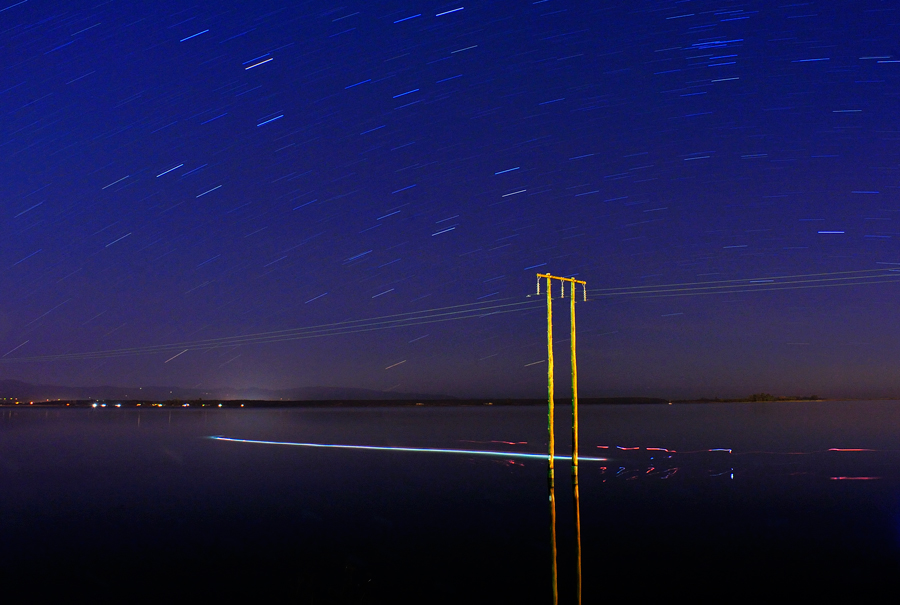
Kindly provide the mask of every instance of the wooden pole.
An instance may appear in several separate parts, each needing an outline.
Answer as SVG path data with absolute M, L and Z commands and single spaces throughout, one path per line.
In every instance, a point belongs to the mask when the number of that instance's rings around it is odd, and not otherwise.
M 540 279 L 544 277 L 547 281 L 546 301 L 547 307 L 548 389 L 548 483 L 551 520 L 551 551 L 552 593 L 554 605 L 558 604 L 558 583 L 554 465 L 555 453 L 554 414 L 555 409 L 554 392 L 554 365 L 552 331 L 552 300 L 551 293 L 552 279 L 557 279 L 563 282 L 561 292 L 563 299 L 565 293 L 564 282 L 571 282 L 570 297 L 570 330 L 571 350 L 573 423 L 572 430 L 573 439 L 572 470 L 577 537 L 577 604 L 581 604 L 581 585 L 582 581 L 581 558 L 580 517 L 577 468 L 578 462 L 578 447 L 577 384 L 575 304 L 576 283 L 586 285 L 584 281 L 544 274 L 538 274 L 538 295 Z
M 571 287 L 570 306 L 570 332 L 571 354 L 571 377 L 572 399 L 572 475 L 577 478 L 578 468 L 578 403 L 577 380 L 576 343 L 575 302 L 575 282 L 570 282 Z
M 554 366 L 552 332 L 552 313 L 551 280 L 548 276 L 547 281 L 546 297 L 547 307 L 547 335 L 548 357 L 548 430 L 549 434 L 548 473 L 548 479 L 552 488 L 554 485 L 554 464 L 555 450 L 554 427 Z
M 576 340 L 575 305 L 576 283 L 571 281 L 570 312 L 571 367 L 572 391 L 572 411 L 573 415 L 572 436 L 572 477 L 574 508 L 576 529 L 576 605 L 582 605 L 582 579 L 580 510 L 578 476 L 578 404 L 577 381 Z
M 549 499 L 551 518 L 551 576 L 553 605 L 558 605 L 558 580 L 557 557 L 556 522 L 555 491 L 554 466 L 555 449 L 554 430 L 554 367 L 552 333 L 552 311 L 551 280 L 548 276 L 546 292 L 547 314 L 548 377 L 548 433 L 549 437 L 548 450 L 548 477 Z

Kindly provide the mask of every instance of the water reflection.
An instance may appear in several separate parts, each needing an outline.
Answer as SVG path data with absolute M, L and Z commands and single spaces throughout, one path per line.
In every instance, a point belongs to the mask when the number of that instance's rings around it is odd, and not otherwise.
M 596 446 L 600 451 L 609 456 L 610 465 L 600 467 L 601 481 L 669 480 L 675 478 L 720 478 L 726 480 L 754 477 L 810 477 L 831 480 L 876 480 L 890 477 L 898 479 L 894 461 L 895 451 L 858 448 L 830 448 L 825 450 L 780 452 L 770 451 L 736 451 L 730 448 L 717 448 L 689 451 L 677 451 L 673 449 L 655 447 Z M 867 472 L 860 474 L 861 465 Z
M 582 561 L 581 538 L 580 506 L 578 476 L 576 470 L 572 475 L 572 485 L 575 539 L 575 555 L 574 559 L 575 569 L 575 602 L 580 605 L 582 601 Z M 553 604 L 557 605 L 559 598 L 557 529 L 556 498 L 554 481 L 551 477 L 548 481 L 551 529 L 551 578 L 552 600 Z
M 203 602 L 219 596 L 251 602 L 340 602 L 339 591 L 365 585 L 369 602 L 523 603 L 550 602 L 548 500 L 541 503 L 547 466 L 544 410 L 535 407 L 285 410 L 124 409 L 26 409 L 0 409 L 0 537 L 4 584 L 60 590 L 91 583 L 115 586 L 118 599 L 136 586 L 159 600 L 183 591 Z M 621 585 L 635 601 L 671 600 L 671 594 L 718 588 L 715 577 L 775 594 L 786 585 L 831 586 L 845 578 L 858 589 L 895 582 L 899 562 L 900 406 L 875 403 L 852 405 L 859 422 L 839 422 L 840 405 L 827 414 L 802 406 L 784 405 L 753 426 L 753 414 L 737 406 L 627 408 L 595 406 L 584 411 L 580 453 L 606 460 L 579 463 L 579 480 L 588 486 L 583 503 L 564 471 L 555 494 L 559 604 L 576 602 L 579 529 L 584 531 L 583 574 L 588 602 Z M 422 446 L 417 449 L 322 449 L 318 445 Z M 880 434 L 855 428 L 877 417 Z M 257 441 L 238 442 L 200 438 L 218 434 Z M 48 576 L 45 562 L 68 561 Z M 146 576 L 164 560 L 167 573 Z
M 702 480 L 708 484 L 727 482 L 756 483 L 760 479 L 772 480 L 782 478 L 794 486 L 796 481 L 812 481 L 812 485 L 835 481 L 900 481 L 900 470 L 896 463 L 897 450 L 880 450 L 865 448 L 832 448 L 810 451 L 736 451 L 731 448 L 714 448 L 679 452 L 670 448 L 634 446 L 596 446 L 607 457 L 608 463 L 595 469 L 592 480 L 599 478 L 601 483 L 614 483 L 624 487 L 628 482 L 669 481 L 688 481 L 696 485 Z M 570 518 L 564 514 L 557 517 L 556 489 L 552 477 L 548 482 L 551 530 L 551 576 L 552 602 L 558 605 L 560 588 L 564 594 L 563 602 L 569 602 L 572 589 L 569 583 L 573 576 L 569 561 L 574 561 L 574 603 L 582 603 L 582 553 L 579 478 L 576 470 L 572 476 L 572 491 L 574 520 L 574 558 L 569 545 L 559 550 L 557 524 L 562 523 L 561 530 L 564 535 Z M 560 587 L 560 560 L 564 582 Z
M 576 604 L 581 605 L 582 585 L 582 564 L 581 541 L 580 506 L 579 497 L 579 492 L 578 477 L 577 473 L 572 476 L 573 482 L 572 484 L 576 535 Z
M 552 599 L 553 605 L 558 605 L 558 571 L 557 548 L 557 526 L 556 511 L 555 488 L 552 474 L 548 480 L 550 512 L 551 558 L 551 579 Z

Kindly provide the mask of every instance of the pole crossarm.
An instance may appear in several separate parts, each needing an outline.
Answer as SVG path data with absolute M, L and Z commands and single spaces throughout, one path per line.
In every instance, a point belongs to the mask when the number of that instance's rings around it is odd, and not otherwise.
M 574 279 L 574 278 L 555 276 L 548 274 L 537 274 L 538 279 L 539 278 L 554 279 L 562 281 L 578 283 L 579 284 L 586 285 L 586 281 L 578 280 Z
M 557 280 L 561 282 L 561 297 L 565 298 L 565 292 L 564 283 L 568 281 L 571 285 L 571 295 L 574 301 L 575 293 L 575 284 L 581 284 L 583 287 L 583 300 L 587 302 L 586 289 L 586 281 L 574 279 L 575 278 L 556 276 L 549 274 L 537 274 L 537 294 L 540 295 L 540 283 L 541 279 L 547 279 L 547 289 L 548 301 L 550 294 L 550 286 L 551 280 Z M 574 320 L 574 311 L 572 311 L 572 316 Z

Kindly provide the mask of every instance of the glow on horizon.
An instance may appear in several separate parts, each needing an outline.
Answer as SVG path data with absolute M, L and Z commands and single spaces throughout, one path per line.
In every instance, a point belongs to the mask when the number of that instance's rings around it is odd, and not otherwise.
M 548 454 L 508 452 L 484 450 L 463 450 L 451 449 L 378 446 L 335 444 L 324 444 L 243 439 L 220 436 L 211 436 L 208 438 L 220 441 L 269 445 L 276 445 L 300 447 L 389 451 L 395 451 L 429 453 L 459 454 L 489 456 L 504 458 L 522 458 L 548 460 Z M 587 461 L 608 462 L 608 458 L 583 457 L 579 456 L 578 461 Z M 571 456 L 563 456 L 555 455 L 554 460 L 564 460 L 571 459 Z

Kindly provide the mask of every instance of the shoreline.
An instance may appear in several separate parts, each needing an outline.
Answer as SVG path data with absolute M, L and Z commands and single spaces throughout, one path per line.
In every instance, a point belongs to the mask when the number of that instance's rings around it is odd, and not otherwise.
M 280 400 L 188 400 L 182 399 L 163 401 L 110 399 L 66 399 L 42 401 L 1 402 L 0 408 L 136 408 L 241 409 L 357 408 L 426 407 L 476 407 L 547 406 L 547 399 L 500 399 L 479 398 L 467 399 L 416 400 L 412 399 L 384 400 L 353 400 L 349 399 L 284 401 Z M 583 406 L 614 405 L 668 405 L 738 403 L 791 403 L 841 401 L 900 401 L 898 398 L 853 399 L 811 398 L 777 398 L 760 400 L 751 398 L 719 399 L 704 398 L 683 400 L 643 397 L 620 397 L 616 398 L 579 398 L 579 404 Z M 558 398 L 555 405 L 562 406 L 569 405 L 572 399 Z
M 473 399 L 448 399 L 424 400 L 406 399 L 390 400 L 386 399 L 370 400 L 335 399 L 331 400 L 223 400 L 218 399 L 204 400 L 192 400 L 182 399 L 162 401 L 112 399 L 66 399 L 47 401 L 21 401 L 17 403 L 5 402 L 0 403 L 0 408 L 22 408 L 47 407 L 60 408 L 70 407 L 83 408 L 110 407 L 131 408 L 221 408 L 225 409 L 244 408 L 285 408 L 386 407 L 459 407 L 492 406 L 504 407 L 513 406 L 547 406 L 547 399 L 502 399 L 477 398 Z M 579 398 L 580 405 L 657 405 L 670 404 L 669 400 L 658 398 L 632 397 L 620 398 Z M 570 403 L 571 399 L 556 399 L 556 405 L 564 405 Z

